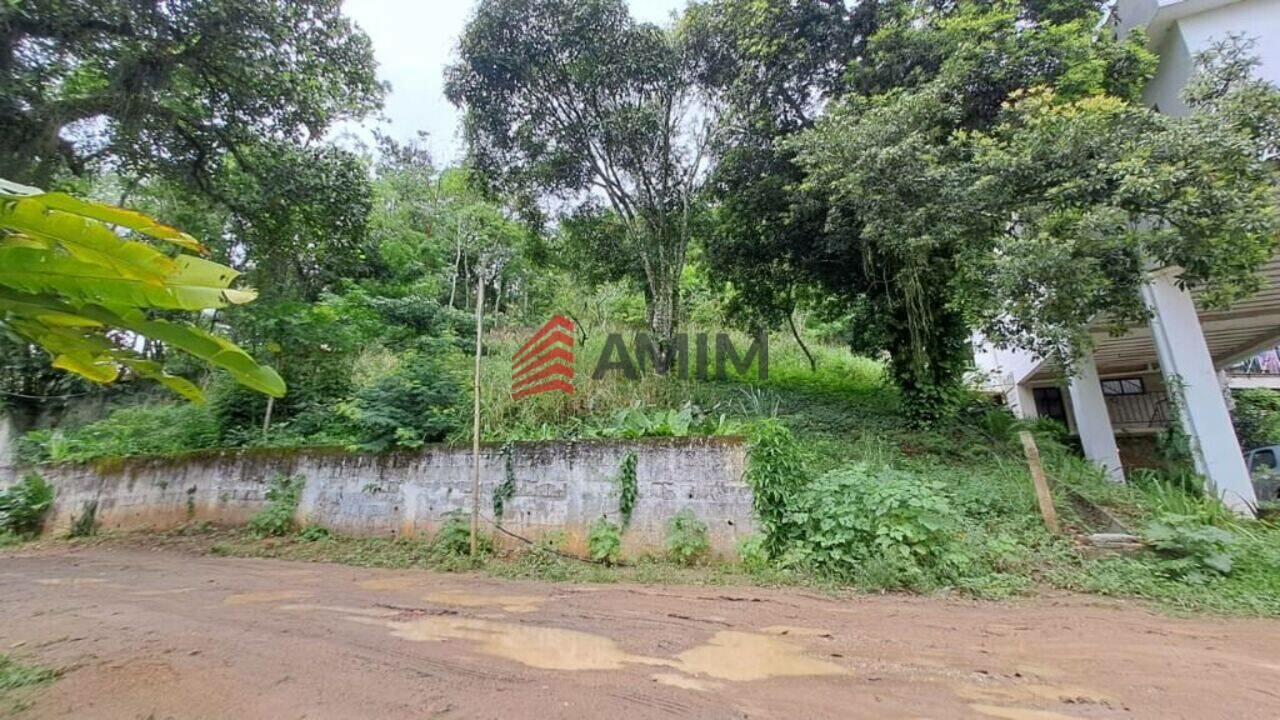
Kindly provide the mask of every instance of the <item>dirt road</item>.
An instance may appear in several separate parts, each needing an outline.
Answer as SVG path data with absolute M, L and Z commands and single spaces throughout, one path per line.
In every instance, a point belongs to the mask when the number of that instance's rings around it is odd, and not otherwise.
M 613 718 L 1000 718 L 1020 720 L 1075 718 L 1280 718 L 1280 621 L 1175 619 L 1084 598 L 993 604 L 893 596 L 834 600 L 792 590 L 555 585 L 507 582 L 475 576 L 196 556 L 176 552 L 98 548 L 0 557 L 0 652 L 66 670 L 21 716 L 35 718 Z

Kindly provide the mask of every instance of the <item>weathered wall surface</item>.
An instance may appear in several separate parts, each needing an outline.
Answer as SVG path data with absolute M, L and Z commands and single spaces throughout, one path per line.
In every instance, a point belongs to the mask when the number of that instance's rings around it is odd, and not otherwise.
M 231 452 L 175 458 L 134 459 L 111 463 L 49 465 L 37 469 L 58 490 L 48 532 L 62 532 L 93 502 L 100 529 L 166 529 L 194 520 L 230 524 L 245 522 L 264 505 L 270 480 L 279 473 L 305 476 L 306 484 L 298 511 L 298 522 L 318 524 L 341 534 L 399 536 L 430 535 L 450 511 L 469 511 L 472 470 L 470 450 L 434 447 L 415 454 L 364 455 L 323 451 L 285 452 Z M 510 457 L 516 483 L 514 496 L 506 505 L 503 527 L 533 540 L 552 530 L 564 531 L 571 547 L 582 548 L 589 525 L 602 515 L 617 521 L 616 477 L 621 460 L 628 452 L 636 452 L 638 497 L 630 530 L 623 540 L 628 553 L 661 546 L 668 518 L 686 507 L 708 525 L 714 549 L 731 553 L 738 538 L 753 533 L 750 491 L 744 483 L 746 445 L 734 437 L 559 443 L 521 443 L 511 446 Z M 493 517 L 492 493 L 505 477 L 506 456 L 499 447 L 482 448 L 481 514 Z

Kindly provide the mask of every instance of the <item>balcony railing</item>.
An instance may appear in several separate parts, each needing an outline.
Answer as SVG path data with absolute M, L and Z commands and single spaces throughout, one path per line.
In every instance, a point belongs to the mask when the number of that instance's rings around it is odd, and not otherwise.
M 1166 393 L 1157 391 L 1130 395 L 1117 395 L 1105 397 L 1113 427 L 1117 430 L 1161 429 L 1168 426 L 1170 418 L 1168 397 Z

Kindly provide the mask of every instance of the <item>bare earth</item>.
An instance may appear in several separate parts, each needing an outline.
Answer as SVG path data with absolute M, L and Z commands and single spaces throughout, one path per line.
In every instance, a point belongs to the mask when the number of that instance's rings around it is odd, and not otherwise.
M 179 552 L 96 547 L 0 557 L 0 651 L 65 671 L 58 681 L 40 693 L 21 717 L 160 718 L 671 718 L 1003 718 L 1015 720 L 1078 718 L 1280 718 L 1280 622 L 1236 619 L 1172 619 L 1127 605 L 1071 596 L 1010 605 L 894 596 L 836 600 L 792 590 L 627 586 L 583 586 L 509 582 L 475 576 L 196 556 Z

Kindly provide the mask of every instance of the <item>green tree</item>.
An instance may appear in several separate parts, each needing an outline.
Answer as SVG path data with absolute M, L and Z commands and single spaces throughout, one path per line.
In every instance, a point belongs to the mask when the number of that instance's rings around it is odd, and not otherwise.
M 1199 291 L 1198 304 L 1222 309 L 1260 288 L 1259 269 L 1273 254 L 1280 231 L 1277 199 L 1280 177 L 1269 153 L 1275 142 L 1274 123 L 1265 119 L 1280 103 L 1280 90 L 1239 71 L 1238 53 L 1220 45 L 1199 59 L 1200 72 L 1187 89 L 1193 114 L 1176 119 L 1105 95 L 1068 101 L 1047 89 L 1018 98 L 990 132 L 956 140 L 974 149 L 973 204 L 1017 232 L 994 232 L 983 242 L 984 252 L 973 258 L 962 286 L 991 340 L 1035 350 L 1068 366 L 1090 344 L 1089 323 L 1103 317 L 1116 330 L 1148 320 L 1140 290 L 1153 270 L 1177 268 L 1179 284 Z
M 131 182 L 162 177 L 233 210 L 238 244 L 248 253 L 246 269 L 274 282 L 261 284 L 270 295 L 279 287 L 313 295 L 338 270 L 360 262 L 368 206 L 368 179 L 364 167 L 350 154 L 319 142 L 338 120 L 364 117 L 378 108 L 385 88 L 377 82 L 370 39 L 341 14 L 340 0 L 208 0 L 160 5 L 122 0 L 16 0 L 0 8 L 0 176 L 46 187 L 72 176 L 84 178 L 109 167 Z
M 635 259 L 644 277 L 649 323 L 663 349 L 669 348 L 679 323 L 680 281 L 708 162 L 714 112 L 694 80 L 692 61 L 681 34 L 634 21 L 622 0 L 482 0 L 461 39 L 459 62 L 447 70 L 447 95 L 466 112 L 466 134 L 476 167 L 505 186 L 576 207 L 602 199 L 618 220 L 620 234 L 614 239 Z
M 824 232 L 820 208 L 803 208 L 794 189 L 804 176 L 794 161 L 795 151 L 777 141 L 812 126 L 823 106 L 843 90 L 846 67 L 859 55 L 878 14 L 880 3 L 843 4 L 819 0 L 797 1 L 715 0 L 689 6 L 682 24 L 697 62 L 698 80 L 723 108 L 715 150 L 717 166 L 709 184 L 717 211 L 706 235 L 707 265 L 714 279 L 730 283 L 726 306 L 728 318 L 749 330 L 787 328 L 795 330 L 793 316 L 802 299 L 812 306 L 820 305 L 824 295 L 811 281 L 804 261 Z
M 718 233 L 713 254 L 749 269 L 754 239 L 763 237 L 763 255 L 779 265 L 775 279 L 813 283 L 859 317 L 861 350 L 887 350 L 910 416 L 926 423 L 949 411 L 968 360 L 969 321 L 957 285 L 965 257 L 978 250 L 972 239 L 989 237 L 997 216 L 975 212 L 966 184 L 970 149 L 952 141 L 956 133 L 991 127 L 998 120 L 1002 105 L 1019 90 L 1048 84 L 1070 98 L 1106 93 L 1132 98 L 1154 65 L 1137 40 L 1115 41 L 1094 32 L 1093 3 L 1018 4 L 1010 3 L 940 5 L 894 2 L 880 4 L 865 15 L 833 16 L 840 40 L 819 45 L 846 59 L 848 66 L 839 83 L 801 85 L 812 103 L 803 115 L 772 109 L 759 114 L 763 137 L 722 147 L 722 196 L 742 190 L 747 201 L 726 202 L 727 232 Z M 743 52 L 739 53 L 786 78 L 790 64 Z M 759 294 L 766 303 L 787 296 L 775 290 Z
M 45 183 L 66 171 L 82 175 L 94 160 L 111 157 L 127 167 L 188 173 L 206 179 L 226 155 L 245 146 L 284 140 L 296 144 L 320 138 L 335 120 L 363 115 L 379 106 L 383 90 L 374 77 L 372 48 L 368 37 L 342 15 L 338 0 L 279 1 L 209 0 L 159 6 L 127 0 L 103 1 L 19 0 L 0 8 L 0 123 L 7 129 L 0 141 L 0 174 L 21 181 Z M 95 122 L 106 132 L 89 132 Z

